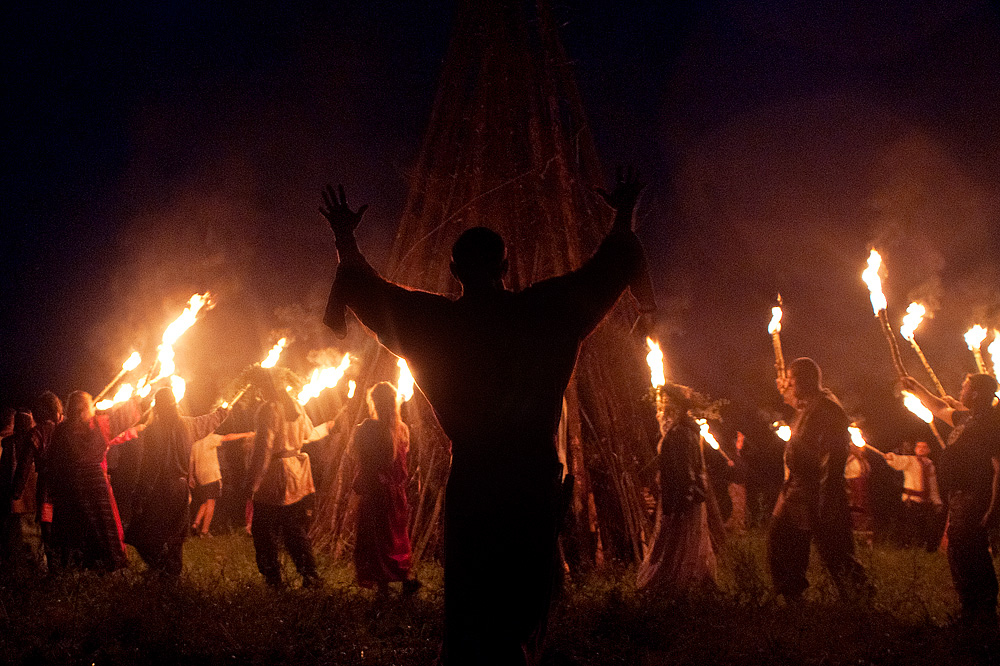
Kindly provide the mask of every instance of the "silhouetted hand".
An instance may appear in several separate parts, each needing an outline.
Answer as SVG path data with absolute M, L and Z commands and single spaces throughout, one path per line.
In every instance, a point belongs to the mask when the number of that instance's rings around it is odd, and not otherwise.
M 347 202 L 343 185 L 338 185 L 336 192 L 331 185 L 327 185 L 322 192 L 324 205 L 319 207 L 319 211 L 326 217 L 335 235 L 339 238 L 351 235 L 359 224 L 363 215 L 369 206 L 364 204 L 356 211 L 352 211 Z
M 618 167 L 615 188 L 610 193 L 601 188 L 594 188 L 595 192 L 600 195 L 605 202 L 618 213 L 616 223 L 624 216 L 631 222 L 631 216 L 645 183 L 640 181 L 638 173 L 634 167 L 623 168 Z

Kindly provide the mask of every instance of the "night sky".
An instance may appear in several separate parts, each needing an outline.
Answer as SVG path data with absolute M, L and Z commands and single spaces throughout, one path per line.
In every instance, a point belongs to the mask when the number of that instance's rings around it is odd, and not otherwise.
M 375 267 L 387 256 L 428 118 L 451 29 L 453 2 L 272 3 L 137 2 L 125 8 L 92 9 L 60 3 L 25 3 L 5 11 L 8 41 L 0 362 L 0 404 L 23 403 L 42 389 L 98 391 L 135 347 L 151 358 L 159 336 L 193 292 L 211 289 L 220 304 L 175 347 L 194 402 L 208 402 L 247 364 L 262 359 L 278 330 L 295 336 L 283 362 L 305 372 L 307 352 L 338 344 L 319 320 L 333 273 L 332 234 L 316 210 L 322 183 L 344 181 L 353 203 L 372 203 L 358 239 Z M 785 356 L 811 355 L 823 366 L 827 382 L 875 430 L 897 427 L 890 358 L 859 276 L 872 243 L 883 253 L 890 316 L 896 326 L 909 300 L 922 297 L 935 314 L 916 334 L 947 388 L 954 392 L 974 364 L 961 336 L 974 322 L 1000 328 L 1000 24 L 995 2 L 745 2 L 665 3 L 659 8 L 563 0 L 555 5 L 607 174 L 620 163 L 637 164 L 650 183 L 639 208 L 639 233 L 647 248 L 661 309 L 658 325 L 671 377 L 717 396 L 770 408 L 778 404 L 766 326 L 776 292 L 785 298 Z M 908 349 L 902 350 L 915 377 L 927 379 Z

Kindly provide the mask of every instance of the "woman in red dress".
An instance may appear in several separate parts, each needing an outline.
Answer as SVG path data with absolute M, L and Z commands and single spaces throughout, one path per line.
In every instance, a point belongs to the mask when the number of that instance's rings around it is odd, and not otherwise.
M 402 582 L 404 594 L 412 594 L 420 585 L 411 575 L 411 547 L 407 529 L 409 511 L 406 497 L 407 457 L 409 446 L 409 430 L 401 420 L 396 388 L 388 382 L 382 382 L 369 389 L 367 400 L 371 417 L 357 427 L 352 442 L 358 461 L 358 470 L 353 487 L 360 497 L 357 515 L 356 543 L 354 557 L 357 581 L 363 587 L 377 587 L 381 595 L 387 594 L 389 582 Z

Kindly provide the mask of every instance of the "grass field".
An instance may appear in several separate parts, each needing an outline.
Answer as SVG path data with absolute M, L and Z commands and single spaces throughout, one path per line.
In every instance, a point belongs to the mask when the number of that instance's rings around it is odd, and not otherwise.
M 354 585 L 350 564 L 319 559 L 325 586 L 318 590 L 299 589 L 297 576 L 286 562 L 290 589 L 278 593 L 264 586 L 255 567 L 251 540 L 234 534 L 187 542 L 184 574 L 177 583 L 147 576 L 134 552 L 129 570 L 103 576 L 78 570 L 44 578 L 15 578 L 14 572 L 0 572 L 0 659 L 3 663 L 106 664 L 430 664 L 435 657 L 442 630 L 441 569 L 433 564 L 422 564 L 417 573 L 425 585 L 415 599 L 404 601 L 394 596 L 387 604 Z M 763 536 L 754 532 L 732 538 L 720 558 L 719 590 L 695 592 L 682 600 L 635 592 L 634 569 L 607 568 L 569 581 L 552 615 L 545 664 L 898 664 L 902 666 L 1000 663 L 1000 644 L 995 636 L 963 629 L 952 624 L 957 607 L 944 554 L 892 548 L 863 548 L 858 552 L 876 587 L 874 599 L 864 605 L 841 602 L 817 562 L 809 569 L 812 586 L 804 603 L 788 607 L 773 597 L 765 574 Z

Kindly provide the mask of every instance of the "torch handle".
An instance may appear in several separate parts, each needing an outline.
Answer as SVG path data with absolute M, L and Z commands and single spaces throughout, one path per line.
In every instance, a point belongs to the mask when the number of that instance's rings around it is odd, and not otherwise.
M 903 364 L 895 336 L 888 319 L 887 313 L 885 309 L 881 309 L 877 315 L 882 325 L 883 330 L 890 348 L 893 363 L 897 373 L 900 378 L 905 377 L 907 373 Z
M 778 379 L 783 380 L 786 374 L 782 348 L 780 339 L 780 335 L 777 331 L 772 334 L 772 340 L 775 358 L 775 368 Z
M 984 359 L 980 350 L 978 349 L 973 349 L 978 371 L 981 374 L 989 374 L 988 370 L 986 367 Z
M 884 459 L 886 459 L 886 454 L 874 447 L 867 443 L 865 443 L 863 448 L 869 449 Z
M 927 425 L 929 425 L 932 432 L 941 446 L 942 450 L 946 448 L 946 444 L 939 432 L 933 421 Z
M 123 367 L 111 382 L 106 385 L 101 391 L 94 399 L 94 403 L 98 402 L 105 397 L 105 396 L 118 382 L 125 375 L 126 371 Z
M 919 346 L 914 339 L 910 338 L 910 342 L 912 347 L 917 354 L 940 396 L 944 398 L 947 394 L 939 380 Z

